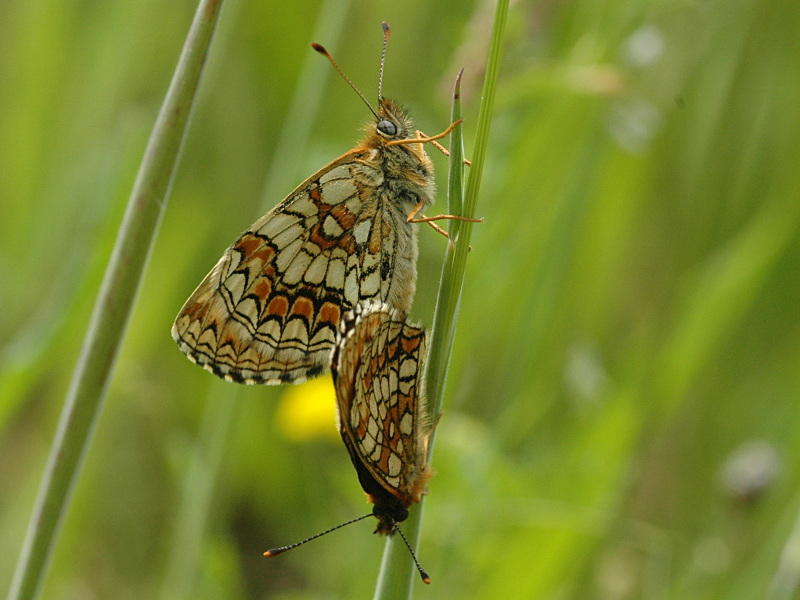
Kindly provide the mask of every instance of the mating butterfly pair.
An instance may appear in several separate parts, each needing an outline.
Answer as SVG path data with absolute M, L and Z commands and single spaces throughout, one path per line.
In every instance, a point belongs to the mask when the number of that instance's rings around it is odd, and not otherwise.
M 391 535 L 408 515 L 408 507 L 419 501 L 429 475 L 426 459 L 430 427 L 421 396 L 421 367 L 424 362 L 424 332 L 406 322 L 416 286 L 417 241 L 414 223 L 455 216 L 413 217 L 434 201 L 433 166 L 423 147 L 446 135 L 455 124 L 437 136 L 428 137 L 414 130 L 409 115 L 379 93 L 377 111 L 351 83 L 374 116 L 361 143 L 308 178 L 233 243 L 183 306 L 171 331 L 180 348 L 192 361 L 226 380 L 250 384 L 300 383 L 323 372 L 330 363 L 336 391 L 340 431 L 362 485 L 374 507 L 378 533 Z M 381 65 L 382 74 L 389 27 L 384 22 L 384 43 Z M 313 44 L 349 81 L 323 47 Z M 270 557 L 295 545 L 266 552 Z

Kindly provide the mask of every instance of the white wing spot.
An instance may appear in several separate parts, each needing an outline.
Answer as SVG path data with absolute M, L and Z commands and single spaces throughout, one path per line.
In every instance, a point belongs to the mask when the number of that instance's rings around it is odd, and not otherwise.
M 304 275 L 304 278 L 306 282 L 313 285 L 320 284 L 325 277 L 328 263 L 328 258 L 323 254 L 316 256 L 308 267 Z
M 347 178 L 351 177 L 349 169 L 347 166 L 340 166 L 331 170 L 319 178 L 320 185 L 330 181 L 340 179 Z
M 369 237 L 371 226 L 371 221 L 365 220 L 356 225 L 353 229 L 353 234 L 354 238 L 358 244 L 362 245 L 366 243 Z
M 294 285 L 300 282 L 309 268 L 309 264 L 311 260 L 309 256 L 303 252 L 298 254 L 285 271 L 283 281 L 288 285 Z
M 234 273 L 226 279 L 223 285 L 230 295 L 230 298 L 233 304 L 237 304 L 240 300 L 244 292 L 245 276 L 240 273 Z
M 297 223 L 297 217 L 281 213 L 277 213 L 272 215 L 258 230 L 258 234 L 269 239 L 273 239 L 288 228 Z
M 303 244 L 302 239 L 296 239 L 285 248 L 276 256 L 275 263 L 277 269 L 282 272 L 287 270 L 292 261 L 300 250 Z
M 413 428 L 413 419 L 411 413 L 406 412 L 401 420 L 400 425 L 400 431 L 405 435 L 411 435 Z
M 392 477 L 396 477 L 400 474 L 402 467 L 402 462 L 396 453 L 392 453 L 389 457 L 388 462 L 388 475 Z
M 322 227 L 324 234 L 329 238 L 338 238 L 345 232 L 337 220 L 332 216 L 328 215 L 323 222 Z
M 294 224 L 285 229 L 275 236 L 271 238 L 276 247 L 280 250 L 282 250 L 300 237 L 304 233 L 304 228 L 296 219 Z
M 325 281 L 326 286 L 336 289 L 341 289 L 344 287 L 345 273 L 345 264 L 343 260 L 339 259 L 334 259 L 329 261 Z

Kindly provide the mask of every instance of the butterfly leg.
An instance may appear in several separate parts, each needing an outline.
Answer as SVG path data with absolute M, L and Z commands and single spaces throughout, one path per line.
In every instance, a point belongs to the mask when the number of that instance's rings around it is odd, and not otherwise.
M 451 124 L 449 127 L 439 134 L 432 136 L 427 136 L 418 131 L 416 132 L 414 137 L 400 140 L 394 140 L 386 142 L 386 146 L 419 143 L 433 143 L 437 140 L 447 136 L 456 126 L 463 121 L 460 119 Z M 419 137 L 421 133 L 423 137 Z
M 464 217 L 455 215 L 438 215 L 431 217 L 426 217 L 424 214 L 417 218 L 416 216 L 420 211 L 424 203 L 420 202 L 417 205 L 407 217 L 407 222 L 412 223 L 427 223 L 437 231 L 449 239 L 448 233 L 434 222 L 440 220 L 455 220 L 473 222 L 481 222 L 485 219 L 481 218 L 477 219 Z
M 484 221 L 484 218 L 471 218 L 455 215 L 441 214 L 436 216 L 428 217 L 424 215 L 418 218 L 414 218 L 410 215 L 407 219 L 407 222 L 414 223 L 430 222 L 440 220 L 455 220 L 475 223 Z
M 433 229 L 447 238 L 450 239 L 450 237 L 447 231 L 446 231 L 438 225 L 431 221 L 423 221 L 429 224 Z
M 419 213 L 424 203 L 420 202 L 417 205 L 407 217 L 407 222 L 411 223 L 426 222 L 436 231 L 444 236 L 449 239 L 449 234 L 443 229 L 435 223 L 429 220 L 414 220 L 415 215 Z
M 444 147 L 436 141 L 433 140 L 429 142 L 446 156 L 449 157 L 451 152 Z M 417 129 L 416 133 L 417 137 L 423 138 L 430 138 L 423 132 Z M 471 166 L 472 162 L 467 159 L 463 159 L 463 163 L 468 166 Z

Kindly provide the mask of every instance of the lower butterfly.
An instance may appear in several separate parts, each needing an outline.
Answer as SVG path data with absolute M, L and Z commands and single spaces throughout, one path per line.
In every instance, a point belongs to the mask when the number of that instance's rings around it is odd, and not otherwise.
M 375 533 L 392 534 L 396 523 L 407 519 L 409 507 L 419 501 L 431 474 L 427 464 L 428 439 L 431 429 L 422 393 L 422 374 L 425 352 L 425 331 L 407 323 L 400 312 L 383 304 L 361 303 L 343 319 L 340 340 L 331 356 L 331 366 L 336 394 L 340 434 L 350 455 L 362 487 L 374 505 L 373 514 L 379 520 Z
M 454 125 L 439 135 L 427 137 L 415 130 L 408 114 L 392 102 L 382 97 L 379 83 L 377 111 L 351 83 L 375 117 L 359 145 L 313 174 L 238 238 L 227 250 L 180 310 L 172 329 L 172 336 L 189 359 L 226 380 L 249 384 L 301 383 L 325 371 L 342 313 L 367 300 L 382 301 L 406 313 L 410 310 L 416 284 L 417 239 L 415 223 L 456 216 L 423 217 L 419 211 L 433 202 L 435 191 L 433 165 L 423 146 L 447 135 Z M 384 22 L 384 50 L 381 60 L 381 80 L 389 28 Z M 323 46 L 312 45 L 325 55 L 350 84 Z
M 401 312 L 385 304 L 368 302 L 360 304 L 344 315 L 337 343 L 331 357 L 331 368 L 337 400 L 339 430 L 363 488 L 374 507 L 371 513 L 295 544 L 267 551 L 265 556 L 273 556 L 353 522 L 373 515 L 378 521 L 375 533 L 391 535 L 397 532 L 409 546 L 397 524 L 407 519 L 410 507 L 419 501 L 432 474 L 427 464 L 427 455 L 431 426 L 422 394 L 422 375 L 425 353 L 425 331 L 407 323 Z M 412 550 L 412 556 L 423 580 L 429 584 L 430 578 L 420 566 Z

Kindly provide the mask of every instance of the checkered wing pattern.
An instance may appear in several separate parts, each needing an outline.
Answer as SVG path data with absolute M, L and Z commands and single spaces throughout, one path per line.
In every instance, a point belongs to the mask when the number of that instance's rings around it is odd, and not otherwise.
M 400 222 L 374 188 L 382 174 L 357 159 L 365 151 L 349 153 L 310 178 L 278 206 L 253 225 L 226 252 L 182 308 L 173 327 L 173 337 L 191 360 L 227 380 L 243 383 L 299 383 L 322 372 L 327 365 L 342 312 L 364 299 L 388 300 L 401 305 L 409 294 L 401 294 L 396 288 L 415 284 L 407 272 L 416 266 L 403 254 L 405 269 L 399 269 L 400 279 L 395 279 L 398 246 L 409 249 L 415 258 L 416 245 L 408 224 Z
M 430 426 L 422 395 L 422 369 L 425 353 L 425 331 L 409 324 L 399 311 L 382 304 L 362 303 L 343 318 L 340 338 L 332 357 L 332 369 L 337 398 L 340 432 L 358 472 L 362 486 L 376 505 L 375 515 L 380 518 L 381 504 L 398 504 L 404 509 L 419 501 L 429 475 L 426 458 Z M 402 520 L 408 512 L 400 509 L 401 518 L 393 517 L 397 521 Z M 388 497 L 375 486 L 375 482 L 392 496 Z
M 331 163 L 302 183 L 282 202 L 250 227 L 227 251 L 186 302 L 173 325 L 172 334 L 182 351 L 193 361 L 226 380 L 250 384 L 300 383 L 325 371 L 342 314 L 362 301 L 377 300 L 408 313 L 415 290 L 417 247 L 415 228 L 406 218 L 415 207 L 431 204 L 434 192 L 432 165 L 421 144 L 389 145 L 390 140 L 406 140 L 413 127 L 406 113 L 382 98 L 379 111 L 380 123 L 392 122 L 391 135 L 370 123 L 361 145 Z

